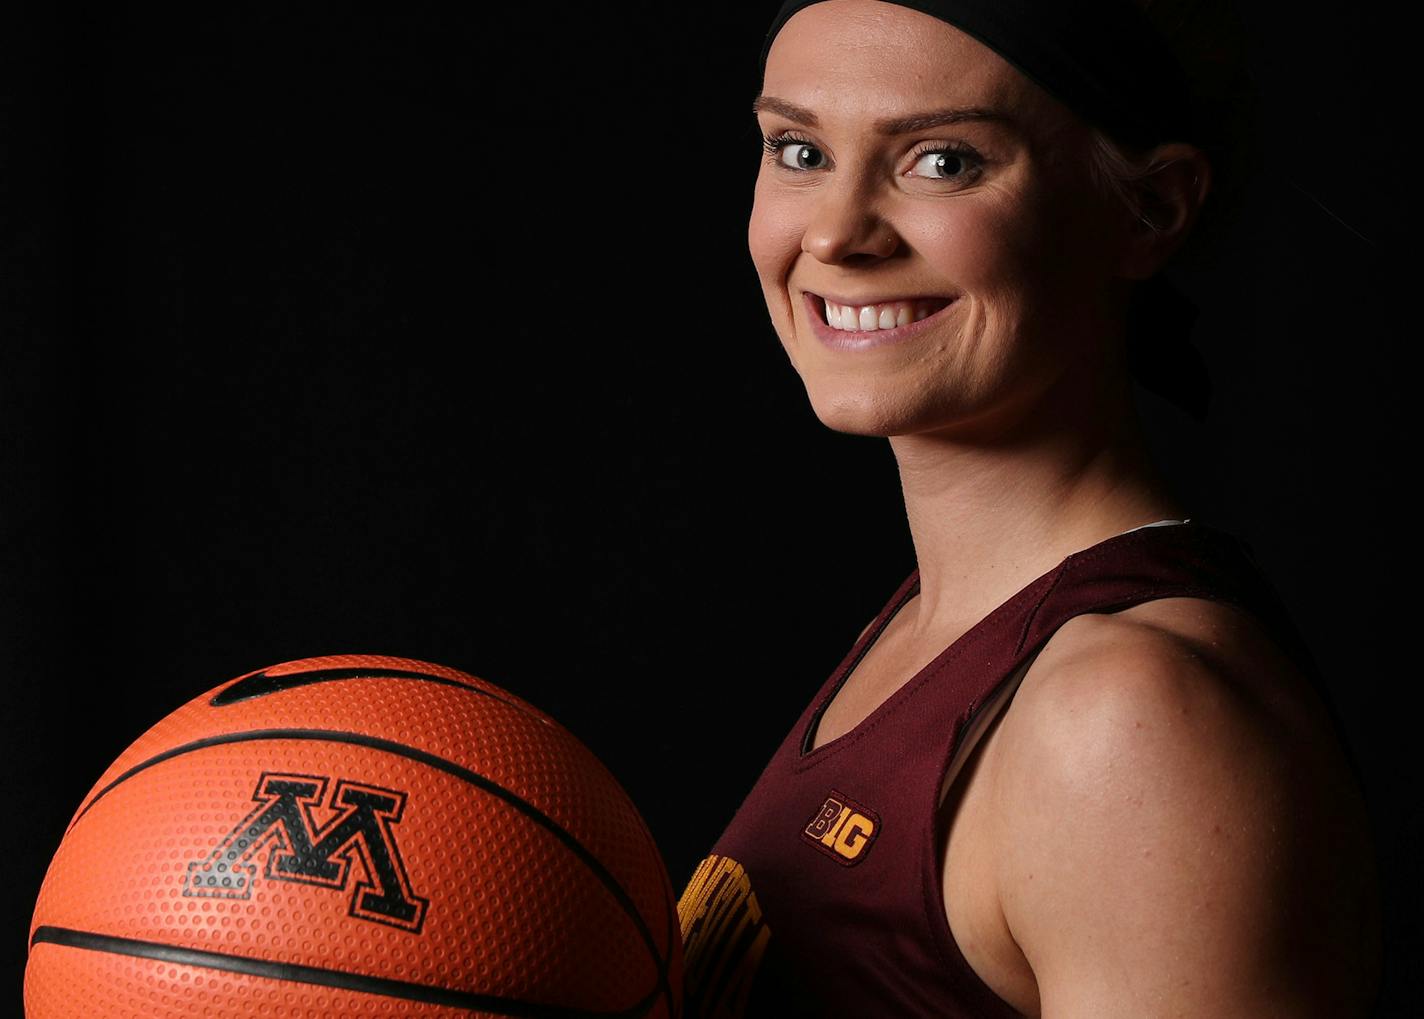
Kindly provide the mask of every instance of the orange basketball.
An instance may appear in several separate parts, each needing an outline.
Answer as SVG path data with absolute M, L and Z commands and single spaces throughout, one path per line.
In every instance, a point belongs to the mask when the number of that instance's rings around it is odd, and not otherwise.
M 103 774 L 75 814 L 45 877 L 32 922 L 24 992 L 27 1019 L 152 1019 L 174 1017 L 619 1016 L 675 1017 L 680 1013 L 681 947 L 673 889 L 653 839 L 626 793 L 592 753 L 549 716 L 493 684 L 454 669 L 409 659 L 350 654 L 306 659 L 250 673 L 192 700 L 148 730 Z

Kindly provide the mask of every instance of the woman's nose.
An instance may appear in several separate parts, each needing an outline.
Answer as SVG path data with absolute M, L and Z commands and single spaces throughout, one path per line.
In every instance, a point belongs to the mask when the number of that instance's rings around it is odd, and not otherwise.
M 872 259 L 889 257 L 900 244 L 895 230 L 855 190 L 830 188 L 823 192 L 803 235 L 802 250 L 825 263 L 836 264 L 860 255 Z

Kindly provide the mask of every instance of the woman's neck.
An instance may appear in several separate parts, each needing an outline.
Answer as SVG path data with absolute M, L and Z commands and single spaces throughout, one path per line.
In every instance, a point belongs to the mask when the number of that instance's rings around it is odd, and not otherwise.
M 890 440 L 898 463 L 907 516 L 920 574 L 919 594 L 906 608 L 909 633 L 929 636 L 970 625 L 1070 554 L 1137 526 L 1166 518 L 1181 519 L 1191 514 L 1157 470 L 1146 447 L 1128 382 L 1115 393 L 1096 401 L 1075 401 L 1069 420 L 1046 399 L 1019 418 L 1019 424 L 987 442 L 931 433 L 894 436 Z

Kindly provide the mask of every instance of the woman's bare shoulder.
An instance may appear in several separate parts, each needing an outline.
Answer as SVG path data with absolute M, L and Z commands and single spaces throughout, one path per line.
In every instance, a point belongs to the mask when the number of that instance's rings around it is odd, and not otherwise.
M 1046 1012 L 1052 1000 L 1067 1013 L 1113 1014 L 1126 1003 L 1168 1002 L 1190 1013 L 1356 1015 L 1378 965 L 1376 887 L 1366 816 L 1324 709 L 1317 709 L 1305 678 L 1251 615 L 1233 606 L 1197 599 L 1164 599 L 1122 612 L 1079 616 L 1060 628 L 1025 678 L 996 739 L 991 796 L 999 898 L 1005 918 L 1037 977 Z M 1125 984 L 1111 975 L 1137 974 Z
M 1114 613 L 1082 613 L 1062 626 L 1044 648 L 1045 667 L 1038 675 L 1074 675 L 1070 667 L 1113 656 L 1135 656 L 1158 665 L 1188 666 L 1192 683 L 1204 685 L 1203 693 L 1218 689 L 1241 699 L 1241 707 L 1252 707 L 1299 734 L 1333 738 L 1328 713 L 1308 679 L 1259 617 L 1234 603 L 1194 597 L 1171 597 L 1151 600 Z

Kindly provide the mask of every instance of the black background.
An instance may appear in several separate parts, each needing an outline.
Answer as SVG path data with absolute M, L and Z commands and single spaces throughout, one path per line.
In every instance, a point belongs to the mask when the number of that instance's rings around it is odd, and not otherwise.
M 0 30 L 0 678 L 4 691 L 4 972 L 17 1002 L 33 899 L 70 815 L 104 767 L 147 727 L 197 693 L 259 666 L 321 654 L 370 651 L 447 663 L 494 681 L 554 714 L 605 761 L 643 810 L 679 890 L 810 695 L 913 565 L 893 459 L 884 440 L 835 434 L 818 423 L 771 327 L 745 243 L 760 148 L 750 113 L 758 46 L 776 5 L 623 4 L 464 14 L 322 9 L 63 14 L 39 5 L 7 8 Z M 1145 391 L 1141 403 L 1165 469 L 1195 499 L 1195 515 L 1250 540 L 1301 626 L 1330 682 L 1368 785 L 1386 883 L 1392 971 L 1380 1015 L 1410 1011 L 1405 963 L 1418 952 L 1415 789 L 1400 692 L 1417 672 L 1405 658 L 1415 521 L 1398 480 L 1418 461 L 1403 431 L 1417 405 L 1403 358 L 1417 335 L 1405 294 L 1404 73 L 1373 5 L 1292 5 L 1284 18 L 1258 4 L 1248 9 L 1264 158 L 1214 247 L 1174 266 L 1174 278 L 1203 308 L 1193 337 L 1210 365 L 1216 395 L 1204 425 Z

